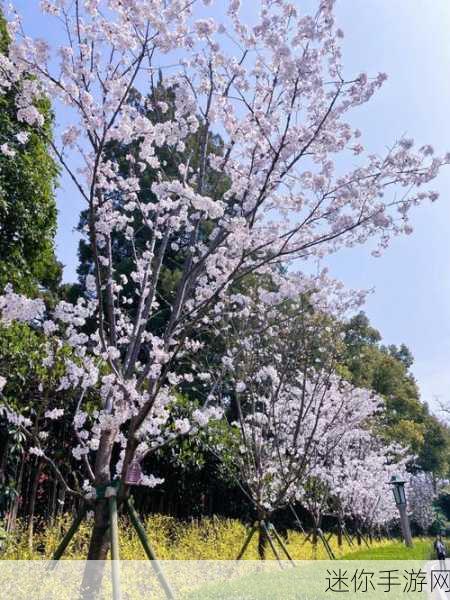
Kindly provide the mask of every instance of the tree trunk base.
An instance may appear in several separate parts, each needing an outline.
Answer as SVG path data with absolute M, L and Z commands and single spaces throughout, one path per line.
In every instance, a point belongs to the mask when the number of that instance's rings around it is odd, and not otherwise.
M 96 504 L 95 509 L 94 524 L 91 536 L 86 565 L 83 577 L 81 593 L 82 600 L 93 600 L 98 596 L 101 589 L 105 566 L 104 562 L 107 558 L 110 545 L 109 522 L 109 513 L 107 500 L 99 500 Z

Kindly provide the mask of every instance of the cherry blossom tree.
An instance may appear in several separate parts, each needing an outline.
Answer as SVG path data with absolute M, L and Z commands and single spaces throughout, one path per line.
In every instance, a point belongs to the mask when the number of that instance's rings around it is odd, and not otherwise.
M 395 444 L 387 444 L 366 426 L 354 431 L 339 448 L 327 466 L 326 477 L 332 492 L 333 499 L 330 505 L 332 514 L 336 515 L 340 528 L 347 518 L 354 523 L 358 533 L 363 529 L 369 531 L 384 526 L 398 518 L 398 513 L 389 483 L 393 475 L 406 476 L 406 465 L 412 458 L 407 449 Z M 373 416 L 380 417 L 384 409 L 383 403 L 381 402 Z
M 439 489 L 443 483 L 434 481 L 431 474 L 423 472 L 418 472 L 408 478 L 407 490 L 408 506 L 411 519 L 419 526 L 425 534 L 434 522 L 435 518 L 435 513 L 433 509 L 433 503 L 439 493 Z
M 222 319 L 234 289 L 249 273 L 270 274 L 293 263 L 319 259 L 342 248 L 376 238 L 380 252 L 393 234 L 410 233 L 409 209 L 425 200 L 434 200 L 438 195 L 427 187 L 448 157 L 435 157 L 431 145 L 416 148 L 410 139 L 395 140 L 383 156 L 365 152 L 360 131 L 353 129 L 347 118 L 353 109 L 369 101 L 387 76 L 347 75 L 341 63 L 340 42 L 343 33 L 336 27 L 332 0 L 318 0 L 316 13 L 305 16 L 288 0 L 262 0 L 254 23 L 243 24 L 239 17 L 239 0 L 227 0 L 223 17 L 214 20 L 214 4 L 209 0 L 42 0 L 40 6 L 59 45 L 28 37 L 19 15 L 10 14 L 9 29 L 12 40 L 8 56 L 0 56 L 0 85 L 3 90 L 15 89 L 18 120 L 28 127 L 44 127 L 37 99 L 50 98 L 68 126 L 48 142 L 89 212 L 85 234 L 92 249 L 93 271 L 86 278 L 87 296 L 74 305 L 63 301 L 51 312 L 40 301 L 18 298 L 11 289 L 1 299 L 3 320 L 33 320 L 47 335 L 72 348 L 60 386 L 78 393 L 75 407 L 55 406 L 56 411 L 72 410 L 75 445 L 73 451 L 86 475 L 86 487 L 106 485 L 117 476 L 125 482 L 130 464 L 179 436 L 193 432 L 210 417 L 211 403 L 191 416 L 180 415 L 177 388 L 185 380 L 207 381 L 209 374 L 180 369 L 201 349 L 201 331 Z M 155 123 L 130 100 L 138 89 L 147 97 L 160 71 L 174 95 L 175 112 L 167 119 L 164 101 L 151 108 L 162 116 Z M 95 522 L 88 558 L 103 559 L 108 551 L 108 513 L 104 500 L 95 504 Z M 181 250 L 180 278 L 170 298 L 157 296 L 161 267 L 170 248 Z M 118 235 L 128 243 L 135 263 L 124 294 L 124 280 L 116 275 L 112 249 Z M 112 141 L 131 149 L 126 177 L 106 150 Z M 195 131 L 201 133 L 199 166 L 193 169 L 184 141 Z M 176 175 L 168 175 L 156 151 L 161 147 L 176 159 L 182 154 Z M 155 202 L 142 204 L 141 174 L 148 171 Z M 209 173 L 220 173 L 228 180 L 226 191 L 205 188 Z M 214 130 L 224 139 L 223 152 L 209 152 L 208 140 Z M 171 314 L 161 332 L 151 327 L 164 304 Z M 294 296 L 304 291 L 303 278 L 286 278 Z M 135 250 L 136 227 L 147 229 L 146 245 Z M 11 161 L 14 141 L 1 145 L 0 152 Z M 272 388 L 276 385 L 269 372 L 264 375 Z M 308 380 L 298 380 L 296 386 L 314 385 Z M 115 202 L 118 193 L 128 202 Z M 46 455 L 43 443 L 35 450 Z M 53 361 L 51 349 L 45 361 Z
M 360 298 L 333 286 L 334 282 L 323 277 L 309 282 L 312 290 L 295 300 L 283 301 L 279 293 L 258 290 L 253 299 L 239 297 L 239 306 L 230 322 L 222 324 L 221 331 L 225 333 L 228 346 L 222 358 L 223 370 L 216 394 L 221 395 L 221 405 L 228 406 L 227 413 L 239 440 L 234 449 L 233 464 L 242 489 L 253 505 L 259 523 L 268 523 L 273 512 L 299 500 L 310 512 L 314 520 L 314 532 L 319 531 L 322 513 L 334 491 L 332 484 L 335 454 L 341 456 L 349 443 L 380 409 L 383 401 L 368 390 L 358 389 L 337 375 L 339 359 L 342 355 L 343 312 L 356 304 Z M 264 557 L 265 526 L 261 525 L 259 533 L 260 556 Z M 230 448 L 223 448 L 228 455 Z

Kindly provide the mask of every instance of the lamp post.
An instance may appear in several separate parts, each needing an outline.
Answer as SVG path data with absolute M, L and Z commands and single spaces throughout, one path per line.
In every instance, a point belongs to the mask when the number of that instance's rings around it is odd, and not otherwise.
M 405 481 L 400 478 L 402 477 L 398 476 L 392 476 L 389 484 L 393 486 L 394 499 L 399 511 L 400 516 L 401 528 L 405 544 L 410 547 L 412 546 L 412 538 L 409 521 L 407 513 L 407 503 L 405 491 Z

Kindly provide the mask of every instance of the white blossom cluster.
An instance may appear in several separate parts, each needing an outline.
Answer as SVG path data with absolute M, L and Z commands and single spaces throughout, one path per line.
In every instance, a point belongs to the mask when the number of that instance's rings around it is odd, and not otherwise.
M 224 367 L 231 371 L 237 393 L 257 396 L 259 409 L 245 416 L 240 428 L 260 428 L 255 443 L 273 426 L 279 427 L 284 452 L 293 456 L 297 471 L 312 467 L 304 437 L 315 421 L 323 439 L 313 436 L 315 453 L 329 437 L 344 434 L 337 407 L 358 423 L 354 409 L 358 400 L 363 416 L 372 399 L 333 378 L 327 382 L 327 352 L 315 349 L 314 362 L 285 380 L 279 351 L 252 371 L 251 382 L 240 373 L 238 356 L 224 352 L 220 367 L 193 369 L 204 344 L 201 333 L 232 321 L 237 311 L 249 318 L 262 312 L 271 318 L 269 308 L 284 299 L 313 295 L 316 309 L 336 312 L 338 305 L 355 302 L 339 284 L 326 283 L 326 274 L 314 279 L 302 273 L 303 262 L 319 260 L 340 249 L 377 239 L 379 253 L 394 235 L 411 232 L 409 209 L 438 195 L 427 187 L 450 157 L 436 157 L 430 145 L 417 146 L 409 139 L 396 140 L 383 156 L 365 151 L 362 133 L 351 125 L 351 111 L 369 101 L 387 77 L 362 73 L 344 80 L 340 46 L 342 34 L 335 21 L 333 0 L 318 0 L 315 15 L 304 14 L 289 0 L 260 0 L 250 23 L 242 22 L 239 0 L 226 0 L 224 19 L 213 19 L 213 2 L 203 0 L 202 19 L 197 19 L 196 1 L 176 0 L 42 0 L 41 5 L 52 39 L 34 39 L 27 35 L 19 15 L 10 11 L 8 25 L 11 42 L 7 56 L 0 56 L 0 91 L 15 91 L 18 119 L 25 127 L 13 140 L 0 140 L 0 151 L 6 160 L 13 160 L 17 144 L 25 144 L 27 128 L 42 129 L 43 119 L 37 100 L 47 98 L 64 107 L 64 127 L 50 145 L 89 211 L 85 232 L 93 257 L 93 269 L 86 279 L 86 298 L 73 305 L 64 301 L 48 314 L 42 301 L 23 298 L 9 289 L 0 298 L 1 319 L 7 324 L 15 320 L 40 323 L 46 335 L 60 347 L 71 347 L 59 390 L 71 390 L 79 397 L 77 407 L 49 407 L 47 422 L 72 413 L 77 441 L 72 454 L 83 460 L 91 480 L 126 472 L 139 449 L 141 457 L 182 435 L 188 435 L 218 416 L 212 408 L 219 399 L 215 386 Z M 180 276 L 170 298 L 162 300 L 158 292 L 170 253 L 181 251 Z M 204 404 L 192 415 L 181 414 L 178 389 L 189 383 L 207 392 Z M 261 506 L 277 504 L 281 486 L 261 483 L 266 476 L 258 469 L 252 484 Z M 124 240 L 134 261 L 130 276 L 119 275 L 112 250 L 118 240 Z M 148 81 L 161 70 L 162 87 L 173 96 L 173 107 L 149 96 Z M 257 303 L 245 290 L 239 295 L 235 288 L 251 274 L 261 279 Z M 106 149 L 117 140 L 127 154 L 127 174 Z M 317 388 L 323 392 L 323 407 L 337 418 L 333 427 L 317 415 Z M 199 142 L 199 161 L 193 161 L 187 150 L 194 135 Z M 284 407 L 266 421 L 275 391 Z M 224 137 L 220 151 L 210 150 L 210 138 L 217 131 Z M 293 447 L 288 437 L 294 433 L 283 415 L 300 424 Z M 163 305 L 170 315 L 162 330 L 155 329 Z M 294 495 L 292 477 L 281 469 L 281 482 Z M 178 163 L 175 172 L 166 168 L 161 154 L 169 155 Z M 149 114 L 132 99 L 138 91 L 148 104 Z M 136 244 L 137 229 L 145 231 L 147 242 L 141 247 Z M 96 410 L 86 411 L 87 398 L 97 398 Z M 209 182 L 222 177 L 218 193 Z M 54 358 L 51 351 L 43 360 L 50 366 Z M 293 275 L 289 269 L 294 261 L 300 273 Z M 114 462 L 115 447 L 120 449 L 120 462 Z M 104 464 L 91 460 L 97 451 Z M 144 202 L 151 190 L 154 201 Z
M 421 472 L 409 476 L 406 488 L 407 488 L 408 506 L 411 519 L 420 527 L 422 531 L 426 533 L 429 528 L 433 523 L 435 519 L 435 514 L 433 508 L 433 503 L 436 499 L 442 486 L 443 482 L 433 477 L 432 474 Z

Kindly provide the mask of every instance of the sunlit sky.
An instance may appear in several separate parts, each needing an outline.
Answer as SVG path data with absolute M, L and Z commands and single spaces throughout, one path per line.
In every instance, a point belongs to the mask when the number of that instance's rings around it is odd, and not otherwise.
M 371 75 L 384 71 L 390 76 L 383 88 L 369 104 L 355 112 L 352 123 L 363 131 L 366 146 L 374 151 L 381 151 L 402 135 L 415 138 L 420 144 L 431 143 L 439 153 L 450 150 L 450 0 L 337 0 L 337 19 L 345 34 L 343 46 L 345 73 L 348 77 L 364 71 Z M 413 216 L 414 233 L 410 236 L 395 239 L 381 258 L 373 258 L 368 249 L 362 247 L 341 252 L 328 261 L 331 273 L 350 287 L 375 289 L 367 302 L 365 309 L 373 325 L 381 331 L 385 343 L 407 343 L 416 359 L 413 369 L 421 390 L 422 399 L 435 408 L 437 400 L 450 403 L 450 166 L 433 187 L 442 193 L 438 203 L 418 208 Z M 74 231 L 81 205 L 68 181 L 63 177 L 58 194 L 59 224 L 57 239 L 58 256 L 65 265 L 64 280 L 73 281 L 76 277 L 78 237 Z M 45 31 L 45 22 L 38 14 L 39 0 L 13 0 L 14 4 L 23 15 L 29 34 L 51 38 L 54 33 Z M 258 4 L 258 0 L 242 0 L 245 18 Z M 314 5 L 314 0 L 293 0 L 300 9 Z M 216 5 L 221 6 L 223 0 L 216 0 Z

